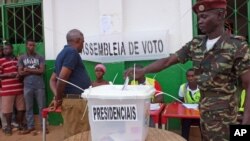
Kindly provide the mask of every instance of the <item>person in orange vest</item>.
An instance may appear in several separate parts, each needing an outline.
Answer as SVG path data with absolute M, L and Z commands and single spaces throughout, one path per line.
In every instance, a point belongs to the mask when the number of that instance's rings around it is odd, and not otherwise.
M 188 71 L 187 69 L 186 75 L 187 83 L 182 84 L 179 89 L 179 99 L 185 103 L 192 104 L 198 104 L 200 100 L 201 94 L 200 96 L 200 91 L 197 84 L 196 80 L 194 76 L 194 71 L 193 69 L 189 69 Z M 198 119 L 182 119 L 181 123 L 182 125 L 182 133 L 181 133 L 184 138 L 188 141 L 189 140 L 189 136 L 190 126 L 193 125 L 199 125 L 200 120 Z

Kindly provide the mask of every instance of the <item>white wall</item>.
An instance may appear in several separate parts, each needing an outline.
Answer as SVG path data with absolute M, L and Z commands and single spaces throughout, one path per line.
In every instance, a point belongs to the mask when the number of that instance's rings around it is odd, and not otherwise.
M 75 28 L 80 29 L 86 36 L 99 35 L 105 35 L 100 28 L 100 18 L 105 15 L 111 15 L 113 24 L 112 33 L 122 33 L 142 31 L 168 30 L 169 34 L 168 40 L 169 40 L 168 52 L 173 53 L 181 47 L 181 46 L 192 38 L 192 19 L 191 0 L 43 0 L 44 24 L 46 60 L 53 60 L 66 43 L 66 34 L 70 29 Z

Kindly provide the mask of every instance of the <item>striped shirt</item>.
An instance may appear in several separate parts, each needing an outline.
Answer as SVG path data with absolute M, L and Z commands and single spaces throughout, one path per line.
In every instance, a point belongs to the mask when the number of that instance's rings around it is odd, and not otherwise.
M 0 96 L 4 96 L 15 95 L 23 94 L 23 85 L 22 81 L 18 78 L 2 78 L 1 83 L 2 89 L 1 87 Z M 0 58 L 0 74 L 17 73 L 18 73 L 17 60 L 16 58 L 10 59 L 3 57 L 5 58 Z

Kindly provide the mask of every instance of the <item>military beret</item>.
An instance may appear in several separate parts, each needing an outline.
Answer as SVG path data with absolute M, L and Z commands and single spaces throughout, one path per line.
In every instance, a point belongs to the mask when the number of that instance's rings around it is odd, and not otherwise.
M 196 4 L 193 7 L 193 11 L 196 13 L 202 12 L 214 9 L 226 9 L 227 5 L 227 1 L 225 0 L 198 0 Z

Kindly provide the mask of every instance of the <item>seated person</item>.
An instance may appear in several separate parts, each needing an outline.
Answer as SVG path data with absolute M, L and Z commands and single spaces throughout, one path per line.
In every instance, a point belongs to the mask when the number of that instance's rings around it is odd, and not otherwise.
M 154 86 L 154 87 L 156 90 L 157 91 L 153 97 L 152 96 L 151 102 L 154 103 L 163 103 L 163 95 L 158 93 L 160 93 L 160 91 L 162 91 L 161 87 L 158 81 L 152 78 L 147 77 L 143 76 L 142 78 L 138 78 L 137 80 L 133 80 L 129 83 L 132 85 L 150 85 Z M 143 68 L 143 66 L 141 65 L 137 65 L 134 67 L 139 68 Z M 158 94 L 160 95 L 157 95 Z
M 94 87 L 102 85 L 107 85 L 110 83 L 108 81 L 104 80 L 104 78 L 103 77 L 106 71 L 106 67 L 102 64 L 97 64 L 95 67 L 95 72 L 96 80 L 91 83 L 92 87 Z
M 244 111 L 244 107 L 245 101 L 246 91 L 243 89 L 240 96 L 239 100 L 239 104 L 238 115 L 237 120 L 240 122 L 242 122 L 242 119 Z
M 200 97 L 200 92 L 198 88 L 198 86 L 196 80 L 194 76 L 194 71 L 193 69 L 189 69 L 186 73 L 187 83 L 182 84 L 179 89 L 179 94 L 180 100 L 184 102 L 185 103 L 191 104 L 195 104 L 199 103 Z M 199 125 L 199 119 L 182 119 L 181 123 L 182 125 L 182 135 L 187 141 L 189 140 L 189 136 L 190 126 L 193 125 Z

